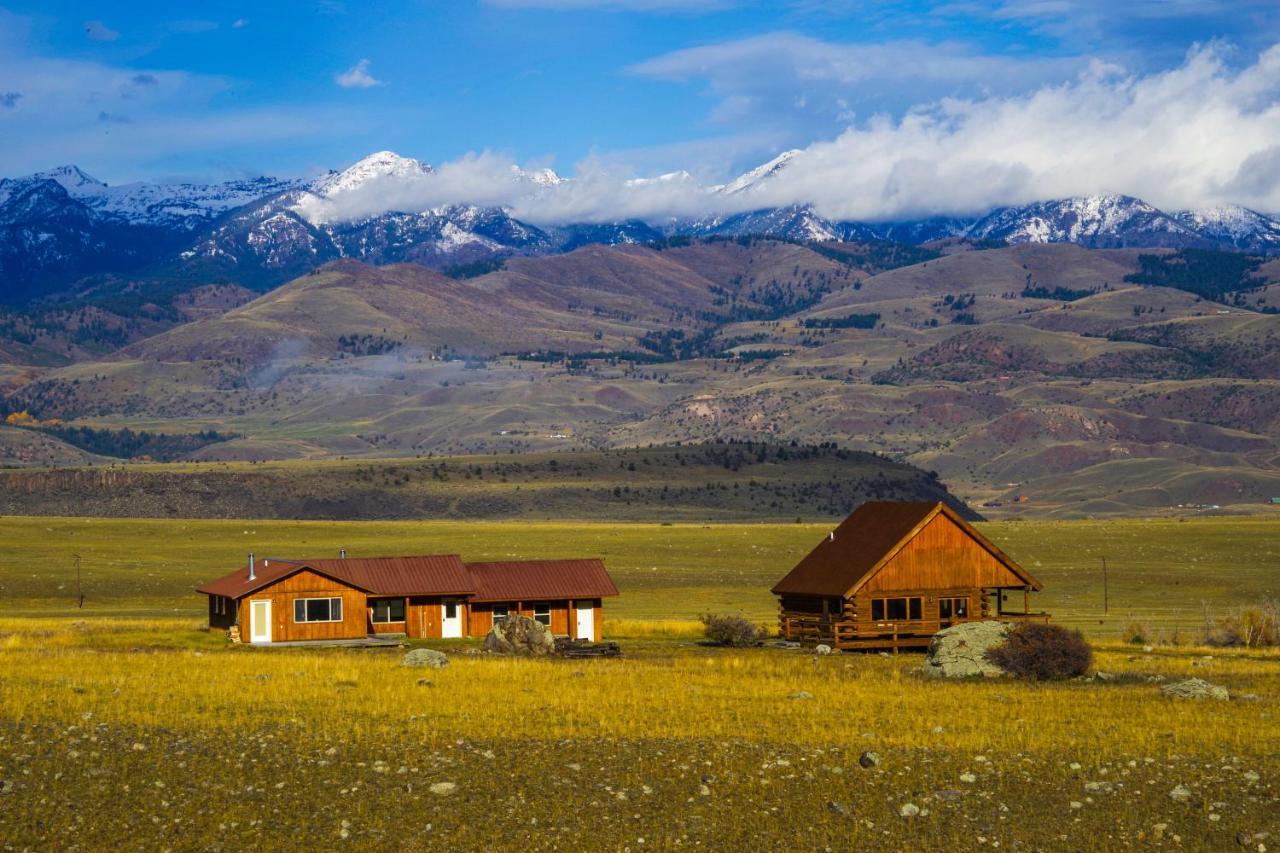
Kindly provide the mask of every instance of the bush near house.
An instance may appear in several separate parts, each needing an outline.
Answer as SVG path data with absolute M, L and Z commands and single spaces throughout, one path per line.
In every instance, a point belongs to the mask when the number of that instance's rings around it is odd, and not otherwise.
M 988 659 L 1015 677 L 1044 681 L 1064 679 L 1084 675 L 1092 662 L 1092 649 L 1080 632 L 1057 625 L 1025 623 L 1011 630 L 1006 642 L 988 651 Z
M 764 639 L 766 631 L 740 614 L 715 614 L 707 613 L 700 617 L 706 638 L 720 645 L 735 647 L 754 646 Z

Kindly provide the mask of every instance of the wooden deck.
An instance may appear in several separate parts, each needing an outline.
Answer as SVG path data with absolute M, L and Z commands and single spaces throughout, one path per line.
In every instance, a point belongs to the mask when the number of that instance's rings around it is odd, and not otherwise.
M 1049 613 L 1005 613 L 993 614 L 985 619 L 937 620 L 860 621 L 806 613 L 783 611 L 780 616 L 780 627 L 783 638 L 812 646 L 824 644 L 838 650 L 893 650 L 919 648 L 927 648 L 934 634 L 947 627 L 972 621 L 1050 622 Z

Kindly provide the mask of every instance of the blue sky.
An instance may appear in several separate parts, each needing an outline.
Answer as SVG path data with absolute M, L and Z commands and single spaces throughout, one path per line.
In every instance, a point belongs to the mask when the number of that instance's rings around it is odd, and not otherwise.
M 870 0 L 442 0 L 435 2 L 120 3 L 0 0 L 0 175 L 14 175 L 73 161 L 108 182 L 257 174 L 305 174 L 346 164 L 371 151 L 387 148 L 437 164 L 485 149 L 571 174 L 588 162 L 643 175 L 684 167 L 710 179 L 732 173 L 785 149 L 833 140 L 846 130 L 947 98 L 1011 98 L 1069 82 L 1102 62 L 1124 74 L 1149 75 L 1180 65 L 1193 46 L 1214 43 L 1224 65 L 1245 67 L 1280 39 L 1280 5 L 1273 0 L 962 0 L 899 3 Z

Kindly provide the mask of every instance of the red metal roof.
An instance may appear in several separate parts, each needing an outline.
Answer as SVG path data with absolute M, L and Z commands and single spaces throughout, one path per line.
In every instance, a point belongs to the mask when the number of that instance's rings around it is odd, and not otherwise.
M 458 555 L 419 556 L 302 560 L 263 559 L 257 563 L 255 580 L 249 582 L 247 566 L 198 588 L 198 592 L 236 598 L 252 593 L 304 568 L 313 570 L 374 595 L 468 595 L 475 591 L 475 585 Z
M 620 594 L 600 559 L 569 559 L 565 560 L 540 560 L 467 563 L 466 568 L 474 580 L 476 589 L 472 600 L 481 602 L 536 601 L 608 597 Z
M 1040 583 L 949 507 L 940 502 L 873 501 L 862 504 L 771 589 L 774 594 L 814 595 L 843 597 L 873 574 L 930 520 L 939 513 L 944 514 L 1011 571 L 1037 590 L 1041 588 Z

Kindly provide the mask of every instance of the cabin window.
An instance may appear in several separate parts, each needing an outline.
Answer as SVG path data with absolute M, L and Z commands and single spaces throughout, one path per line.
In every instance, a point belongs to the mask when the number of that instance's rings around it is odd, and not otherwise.
M 227 599 L 221 596 L 214 596 L 213 599 L 215 615 L 225 615 L 227 611 L 226 603 Z
M 534 615 L 534 619 L 544 625 L 550 627 L 551 623 L 551 608 L 550 604 L 535 604 L 533 608 Z
M 405 602 L 401 597 L 394 599 L 384 599 L 372 601 L 372 608 L 373 612 L 372 621 L 378 623 L 401 622 L 405 621 Z
M 873 621 L 918 621 L 922 619 L 922 597 L 902 597 L 900 598 L 884 598 L 872 599 L 871 608 Z
M 943 598 L 939 599 L 939 614 L 941 619 L 967 619 L 968 599 L 964 597 L 959 598 Z
M 332 597 L 330 598 L 317 598 L 295 599 L 294 604 L 294 623 L 329 622 L 342 622 L 342 597 Z
M 509 607 L 504 605 L 494 605 L 492 608 L 492 620 L 495 625 L 500 623 L 506 619 L 509 614 Z

